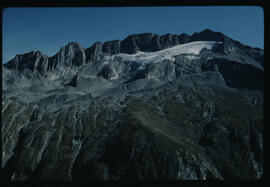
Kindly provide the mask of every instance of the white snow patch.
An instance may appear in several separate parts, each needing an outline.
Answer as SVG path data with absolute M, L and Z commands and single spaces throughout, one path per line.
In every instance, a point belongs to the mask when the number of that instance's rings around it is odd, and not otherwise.
M 118 79 L 119 76 L 116 72 L 115 76 L 111 77 L 111 81 L 112 80 Z
M 222 42 L 208 41 L 195 41 L 197 42 L 192 42 L 185 44 L 180 45 L 169 48 L 155 52 L 145 52 L 139 51 L 135 54 L 125 54 L 121 53 L 116 55 L 108 56 L 105 58 L 108 60 L 112 59 L 116 57 L 120 57 L 127 61 L 137 61 L 146 64 L 154 62 L 158 62 L 164 60 L 164 59 L 171 60 L 175 60 L 175 56 L 182 54 L 190 54 L 195 55 L 199 54 L 202 49 L 204 48 L 208 49 L 212 49 L 213 46 Z M 191 57 L 189 58 L 195 58 L 193 57 L 189 56 Z
M 106 65 L 109 64 L 109 61 L 104 61 L 102 65 Z

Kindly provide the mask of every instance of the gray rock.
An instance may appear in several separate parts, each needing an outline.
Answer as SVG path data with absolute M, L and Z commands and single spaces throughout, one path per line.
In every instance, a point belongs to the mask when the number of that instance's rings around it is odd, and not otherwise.
M 145 76 L 146 79 L 159 79 L 166 82 L 171 81 L 175 79 L 175 67 L 173 63 L 173 62 L 166 60 L 153 64 L 150 64 L 146 67 Z
M 219 32 L 215 32 L 210 30 L 211 29 L 207 29 L 203 30 L 203 31 L 199 33 L 195 32 L 190 38 L 190 41 L 216 41 L 223 42 L 224 40 L 225 35 Z
M 134 54 L 139 50 L 137 45 L 136 42 L 136 35 L 131 35 L 129 36 L 121 42 L 121 52 L 123 53 Z
M 164 35 L 160 37 L 160 41 L 162 49 L 163 49 L 175 46 L 180 44 L 180 43 L 179 39 L 177 35 L 167 34 L 165 35 Z
M 68 43 L 66 46 L 62 47 L 58 53 L 49 59 L 48 67 L 48 71 L 52 71 L 57 69 L 61 71 L 62 70 L 66 68 L 64 67 L 71 66 L 78 66 L 82 65 L 86 63 L 86 56 L 84 50 L 79 44 L 75 42 L 70 42 L 72 43 Z
M 16 55 L 16 57 L 10 61 L 4 64 L 4 68 L 5 67 L 9 69 L 15 69 L 20 72 L 24 70 L 26 68 L 32 71 L 32 72 L 37 71 L 43 74 L 43 76 L 46 72 L 46 71 L 48 64 L 48 56 L 44 55 L 39 51 L 33 51 L 28 53 L 20 55 Z
M 190 36 L 188 34 L 184 33 L 178 36 L 179 44 L 184 44 L 190 42 Z
M 154 37 L 157 36 L 152 33 L 142 33 L 144 34 L 140 34 L 136 35 L 136 45 L 137 45 L 139 50 L 142 51 L 146 51 L 150 52 L 155 50 L 152 48 L 156 46 L 153 46 L 153 43 L 155 43 L 155 40 Z M 154 38 L 154 41 L 151 40 L 153 40 Z
M 102 58 L 103 54 L 102 46 L 103 46 L 101 42 L 97 42 L 95 43 L 89 48 L 85 50 L 86 58 L 87 63 L 92 62 L 94 62 L 100 60 Z
M 103 68 L 101 73 L 99 74 L 101 75 L 106 79 L 112 79 L 117 77 L 118 75 L 117 74 L 113 68 L 109 66 L 107 66 Z
M 112 40 L 114 41 L 109 41 L 104 43 L 103 46 L 103 52 L 111 54 L 116 54 L 120 53 L 121 47 L 121 41 L 119 40 Z

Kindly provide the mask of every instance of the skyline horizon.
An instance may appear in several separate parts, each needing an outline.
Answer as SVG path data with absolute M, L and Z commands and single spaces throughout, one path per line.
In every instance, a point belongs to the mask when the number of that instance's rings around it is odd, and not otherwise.
M 151 33 L 161 36 L 169 33 L 179 35 L 183 33 L 190 35 L 209 29 L 215 32 L 220 32 L 229 37 L 245 45 L 255 48 L 264 49 L 264 37 L 263 12 L 260 7 L 230 7 L 225 6 L 221 7 L 136 7 L 106 8 L 45 8 L 8 8 L 4 11 L 3 18 L 3 56 L 2 63 L 6 63 L 12 59 L 18 54 L 24 54 L 33 51 L 40 51 L 50 57 L 54 55 L 64 46 L 71 42 L 75 42 L 81 45 L 85 49 L 90 47 L 96 42 L 105 42 L 115 40 L 122 40 L 129 36 L 134 34 Z M 227 17 L 228 9 L 231 13 L 231 17 Z M 233 19 L 233 14 L 240 15 Z M 214 11 L 217 17 L 211 16 Z M 91 24 L 84 24 L 87 20 Z M 240 10 L 244 14 L 238 14 Z M 120 14 L 128 15 L 126 17 Z M 163 12 L 162 16 L 159 12 Z M 178 22 L 182 24 L 174 24 Z M 16 31 L 20 28 L 20 32 Z M 256 26 L 252 26 L 251 23 Z
M 47 57 L 52 57 L 58 53 L 61 49 L 61 48 L 66 46 L 71 43 L 76 43 L 83 47 L 85 50 L 93 45 L 98 42 L 102 43 L 103 45 L 106 42 L 111 41 L 118 40 L 122 41 L 128 37 L 132 35 L 146 34 L 150 33 L 153 34 L 157 34 L 153 32 L 145 32 L 143 33 L 134 33 L 129 35 L 122 39 L 115 39 L 104 41 L 96 41 L 89 46 L 85 47 L 80 44 L 79 42 L 75 41 L 70 41 L 65 44 L 62 45 L 55 54 L 51 55 L 48 55 L 40 50 L 32 50 L 25 53 L 17 54 L 11 59 L 5 62 L 3 63 L 5 63 L 13 59 L 17 55 L 21 55 L 26 54 L 31 52 L 35 52 L 38 51 L 45 55 L 49 56 Z M 206 30 L 210 30 L 214 32 L 218 32 L 223 34 L 223 33 L 218 31 L 212 30 L 208 28 L 206 28 L 202 30 L 197 32 L 192 33 L 187 35 L 191 36 L 196 33 L 199 33 Z M 184 32 L 182 33 L 177 34 L 175 33 L 166 33 L 158 36 L 160 36 L 170 34 L 175 35 L 188 34 Z M 243 45 L 247 45 L 246 44 L 239 41 L 235 39 L 230 37 L 231 36 L 225 35 L 228 37 L 243 44 Z M 255 46 L 251 46 L 249 47 L 255 48 L 259 48 L 263 50 L 265 49 Z M 178 44 L 181 45 L 185 45 L 183 44 Z M 192 42 L 187 42 L 190 43 Z M 249 46 L 248 44 L 247 46 Z

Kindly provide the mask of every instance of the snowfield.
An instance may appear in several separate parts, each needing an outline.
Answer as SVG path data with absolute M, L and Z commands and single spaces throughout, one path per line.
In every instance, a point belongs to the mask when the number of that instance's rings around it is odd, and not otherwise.
M 223 42 L 207 41 L 195 41 L 197 42 L 192 42 L 185 44 L 180 45 L 169 48 L 155 52 L 145 52 L 139 51 L 135 54 L 126 54 L 122 53 L 115 55 L 107 56 L 105 57 L 105 61 L 109 61 L 117 57 L 119 58 L 120 57 L 127 61 L 136 61 L 141 63 L 146 64 L 153 62 L 158 62 L 166 59 L 169 60 L 174 60 L 176 55 L 185 54 L 190 54 L 195 55 L 199 54 L 202 49 L 205 48 L 210 50 L 215 46 L 220 44 Z

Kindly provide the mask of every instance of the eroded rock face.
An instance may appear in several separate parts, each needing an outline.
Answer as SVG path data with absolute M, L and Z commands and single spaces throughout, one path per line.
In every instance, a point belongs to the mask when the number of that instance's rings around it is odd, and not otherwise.
M 167 34 L 160 37 L 160 42 L 163 49 L 166 48 L 172 47 L 176 45 L 180 44 L 179 40 L 177 35 Z
M 150 33 L 131 35 L 122 41 L 116 40 L 103 43 L 98 42 L 85 50 L 78 44 L 73 42 L 64 47 L 54 56 L 49 58 L 39 52 L 33 52 L 18 56 L 3 66 L 2 109 L 2 177 L 8 181 L 64 181 L 129 180 L 161 180 L 256 179 L 262 178 L 263 172 L 263 79 L 263 50 L 252 48 L 225 37 L 221 34 L 207 30 L 190 36 L 185 34 L 160 36 Z M 213 39 L 224 42 L 210 48 L 206 48 L 195 54 L 180 54 L 172 57 L 170 49 L 156 58 L 157 51 L 198 39 L 203 40 Z M 148 52 L 135 54 L 138 50 Z M 196 43 L 195 47 L 206 44 Z
M 253 48 L 246 46 L 242 44 L 238 41 L 234 40 L 223 34 L 219 32 L 215 32 L 208 29 L 205 30 L 199 33 L 195 33 L 191 36 L 189 41 L 217 41 L 222 42 L 222 46 L 216 50 L 225 54 L 234 56 L 235 60 L 237 58 L 242 58 L 239 56 L 243 55 L 246 55 L 262 64 L 263 64 L 263 60 L 262 55 L 263 57 L 263 51 L 259 49 Z
M 184 33 L 178 36 L 179 44 L 184 44 L 190 42 L 190 36 L 188 34 Z
M 155 79 L 160 79 L 162 81 L 170 81 L 174 80 L 176 76 L 175 75 L 175 68 L 174 64 L 170 61 L 167 61 L 165 60 L 158 63 L 154 64 L 152 64 L 148 65 L 145 72 L 145 78 L 150 79 L 154 78 Z
M 119 40 L 115 40 L 113 41 L 109 41 L 104 43 L 103 46 L 103 52 L 111 54 L 116 54 L 120 53 L 121 47 L 121 41 Z
M 121 42 L 121 52 L 124 53 L 133 54 L 137 52 L 139 50 L 137 45 L 136 42 L 136 35 L 131 35 L 129 36 Z
M 144 34 L 132 35 L 129 36 L 121 42 L 121 52 L 130 54 L 134 54 L 135 53 L 139 50 L 139 51 L 143 51 L 150 52 L 157 51 L 171 47 L 181 44 L 187 43 L 191 40 L 189 40 L 190 36 L 186 34 L 176 35 L 168 34 L 160 36 L 152 33 L 142 33 Z
M 232 61 L 228 61 L 223 59 L 214 59 L 202 64 L 203 71 L 207 71 L 212 70 L 213 72 L 215 68 L 221 73 L 228 86 L 235 88 L 243 88 L 256 89 L 263 90 L 263 71 L 248 64 L 244 64 L 238 63 Z M 256 77 L 255 79 L 253 78 Z
M 210 29 L 205 29 L 205 30 L 199 33 L 195 33 L 190 37 L 190 41 L 216 41 L 223 42 L 224 40 L 225 35 L 221 34 L 223 33 L 211 31 Z
M 9 69 L 14 69 L 20 72 L 27 68 L 33 72 L 33 71 L 37 71 L 43 74 L 45 73 L 48 65 L 48 56 L 44 55 L 39 51 L 32 51 L 32 52 L 21 55 L 18 55 L 8 63 L 7 62 L 4 66 Z
M 107 66 L 103 68 L 100 74 L 101 75 L 106 79 L 117 79 L 118 75 L 116 71 L 111 67 L 109 66 Z
M 75 42 L 71 42 L 64 47 L 62 47 L 58 53 L 54 56 L 49 59 L 48 70 L 49 71 L 54 71 L 52 70 L 58 69 L 63 71 L 64 68 L 68 66 L 78 66 L 82 65 L 86 63 L 86 56 L 84 50 L 79 44 Z
M 98 59 L 102 58 L 103 52 L 102 47 L 103 45 L 101 44 L 103 43 L 97 42 L 95 43 L 89 48 L 85 50 L 87 61 L 87 62 L 91 61 L 89 62 L 94 62 L 100 60 Z

